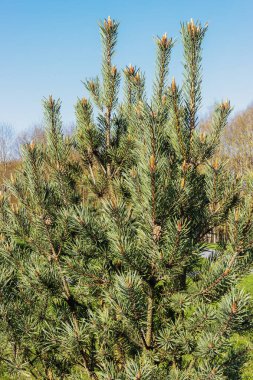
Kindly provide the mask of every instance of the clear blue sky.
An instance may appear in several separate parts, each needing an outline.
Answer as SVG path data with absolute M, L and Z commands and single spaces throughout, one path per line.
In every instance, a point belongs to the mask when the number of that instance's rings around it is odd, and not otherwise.
M 63 120 L 67 124 L 74 120 L 73 106 L 77 98 L 85 94 L 81 80 L 96 75 L 99 70 L 101 58 L 100 41 L 97 22 L 109 15 L 120 21 L 119 41 L 115 63 L 121 68 L 130 63 L 140 66 L 146 74 L 148 87 L 150 90 L 154 69 L 155 48 L 153 38 L 166 32 L 177 40 L 171 64 L 170 76 L 174 75 L 180 83 L 182 54 L 179 30 L 181 21 L 187 21 L 191 18 L 210 23 L 204 45 L 203 62 L 204 67 L 203 78 L 203 114 L 218 100 L 229 98 L 236 111 L 243 109 L 253 101 L 253 0 L 127 0 L 0 0 L 0 122 L 11 123 L 17 132 L 29 128 L 42 120 L 41 99 L 49 94 L 62 99 L 62 108 Z

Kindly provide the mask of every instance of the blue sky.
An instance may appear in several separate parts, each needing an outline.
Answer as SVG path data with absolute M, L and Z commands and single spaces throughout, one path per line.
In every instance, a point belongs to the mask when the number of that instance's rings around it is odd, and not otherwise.
M 98 21 L 110 15 L 120 21 L 119 40 L 115 62 L 121 68 L 130 63 L 141 67 L 146 75 L 149 92 L 152 85 L 155 55 L 154 37 L 165 32 L 177 40 L 171 63 L 170 77 L 175 76 L 180 83 L 182 70 L 182 53 L 179 30 L 181 21 L 187 21 L 191 18 L 210 23 L 204 44 L 203 61 L 203 115 L 217 101 L 229 98 L 236 111 L 246 108 L 253 100 L 253 0 L 145 0 L 104 0 L 0 0 L 0 122 L 10 123 L 17 132 L 30 128 L 42 120 L 41 99 L 49 94 L 62 99 L 62 113 L 64 123 L 68 124 L 74 121 L 73 106 L 77 98 L 86 95 L 81 80 L 98 74 L 101 60 L 100 40 L 98 30 Z

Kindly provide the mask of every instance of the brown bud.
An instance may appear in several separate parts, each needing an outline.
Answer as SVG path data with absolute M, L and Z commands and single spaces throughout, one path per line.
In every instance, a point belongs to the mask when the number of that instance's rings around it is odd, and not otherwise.
M 94 92 L 96 87 L 95 84 L 96 83 L 92 80 L 90 81 L 89 82 L 89 87 L 92 92 Z
M 216 170 L 218 170 L 219 166 L 219 163 L 217 159 L 216 159 L 213 164 L 213 168 Z
M 223 110 L 229 110 L 230 108 L 230 101 L 227 99 L 226 101 L 222 102 L 221 106 Z
M 157 117 L 157 113 L 155 111 L 151 111 L 150 114 L 152 117 L 153 118 L 155 119 Z
M 228 275 L 230 273 L 230 269 L 228 267 L 224 272 L 224 277 Z
M 135 71 L 134 65 L 133 67 L 131 64 L 130 64 L 127 69 L 128 69 L 128 71 L 130 75 L 134 75 Z
M 167 33 L 164 33 L 162 37 L 161 38 L 161 42 L 165 44 L 165 42 L 166 44 L 168 40 L 167 36 Z
M 113 22 L 110 16 L 108 16 L 108 18 L 104 20 L 104 25 L 107 29 L 111 29 L 113 25 Z
M 15 213 L 17 213 L 19 209 L 18 205 L 13 203 L 11 203 L 11 210 Z
M 52 110 L 53 109 L 55 102 L 51 94 L 49 97 L 49 102 L 48 100 L 49 106 Z
M 153 172 L 155 169 L 155 156 L 152 154 L 150 157 L 150 170 Z
M 185 187 L 185 180 L 184 176 L 181 180 L 181 185 L 180 185 L 183 190 Z
M 177 88 L 175 79 L 173 76 L 172 80 L 171 87 L 172 92 L 175 93 Z
M 192 18 L 189 23 L 188 21 L 187 27 L 188 31 L 191 35 L 193 37 L 194 37 L 196 32 L 198 32 L 198 29 L 194 23 L 194 21 Z
M 52 225 L 52 219 L 50 217 L 46 217 L 44 221 L 45 225 L 49 226 Z
M 117 69 L 116 66 L 112 66 L 111 71 L 112 76 L 115 78 L 117 73 Z
M 140 82 L 140 75 L 138 71 L 135 76 L 135 80 L 136 82 Z
M 167 44 L 168 38 L 167 37 L 167 33 L 163 33 L 165 34 L 160 38 L 160 41 L 161 45 L 166 46 Z
M 235 217 L 235 222 L 238 222 L 239 218 L 239 212 L 238 208 L 236 208 L 234 213 Z
M 30 142 L 30 150 L 34 150 L 35 146 L 35 144 L 33 140 Z
M 113 23 L 109 15 L 108 18 L 108 23 L 109 27 L 112 27 Z
M 88 101 L 84 96 L 81 100 L 81 103 L 84 109 L 87 105 L 88 103 Z
M 161 226 L 157 225 L 154 225 L 153 230 L 153 237 L 154 241 L 158 241 L 160 239 L 161 233 Z
M 236 302 L 233 302 L 231 309 L 232 314 L 236 314 L 237 312 L 237 306 Z
M 177 226 L 177 231 L 180 232 L 181 232 L 182 228 L 182 224 L 181 221 L 178 221 Z
M 187 162 L 186 161 L 185 159 L 182 164 L 182 170 L 185 172 L 188 166 Z
M 162 98 L 162 104 L 165 105 L 166 103 L 167 98 L 166 95 L 163 95 Z
M 172 38 L 168 39 L 167 34 L 168 33 L 164 33 L 164 35 L 160 38 L 158 38 L 158 44 L 164 48 L 168 49 L 172 42 Z

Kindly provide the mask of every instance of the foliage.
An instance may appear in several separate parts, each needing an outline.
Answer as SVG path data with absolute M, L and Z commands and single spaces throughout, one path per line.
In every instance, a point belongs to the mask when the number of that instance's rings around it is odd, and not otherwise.
M 232 338 L 232 348 L 231 353 L 234 357 L 235 363 L 241 362 L 240 365 L 240 370 L 239 372 L 235 365 L 234 376 L 233 378 L 231 372 L 230 373 L 231 379 L 237 379 L 248 380 L 252 376 L 253 364 L 253 344 L 252 346 L 253 338 L 253 332 L 252 328 L 242 334 L 243 335 L 235 334 Z M 242 279 L 239 285 L 239 287 L 250 293 L 252 298 L 253 292 L 253 275 L 251 274 Z
M 99 24 L 103 50 L 101 78 L 86 80 L 85 85 L 91 99 L 79 99 L 76 106 L 77 125 L 72 137 L 65 137 L 62 128 L 60 101 L 50 97 L 44 100 L 45 124 L 45 142 L 32 142 L 24 145 L 22 159 L 22 166 L 1 197 L 0 285 L 1 289 L 1 362 L 12 378 L 24 375 L 39 379 L 149 380 L 154 379 L 229 379 L 231 363 L 238 373 L 241 362 L 235 363 L 231 345 L 231 337 L 248 329 L 253 321 L 249 295 L 237 287 L 238 282 L 252 268 L 253 210 L 251 191 L 245 191 L 245 182 L 227 172 L 225 164 L 214 159 L 231 109 L 227 100 L 215 108 L 210 132 L 205 136 L 198 130 L 198 113 L 201 103 L 201 46 L 207 27 L 192 21 L 181 26 L 184 54 L 184 84 L 180 89 L 174 78 L 168 85 L 168 71 L 173 42 L 166 34 L 157 39 L 157 65 L 151 100 L 146 99 L 144 76 L 139 69 L 130 65 L 124 69 L 125 100 L 119 104 L 120 73 L 112 61 L 117 39 L 118 23 L 110 17 Z M 215 247 L 215 251 L 206 259 L 208 233 L 221 228 L 225 231 Z

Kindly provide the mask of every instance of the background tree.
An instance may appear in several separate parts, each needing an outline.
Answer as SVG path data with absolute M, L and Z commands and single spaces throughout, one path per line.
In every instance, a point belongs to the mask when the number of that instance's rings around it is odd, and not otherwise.
M 253 120 L 253 107 L 249 106 L 246 110 L 238 112 L 234 117 L 229 120 L 228 124 L 224 130 L 222 135 L 221 144 L 219 150 L 216 155 L 222 158 L 227 161 L 227 167 L 232 170 L 239 175 L 246 175 L 252 172 L 253 163 L 252 160 L 253 155 L 252 146 Z M 210 121 L 211 123 L 210 116 L 201 121 L 201 129 L 204 134 L 210 127 Z
M 0 162 L 6 166 L 8 161 L 10 161 L 13 157 L 13 145 L 14 135 L 12 127 L 9 124 L 3 123 L 1 124 L 0 125 Z
M 5 178 L 8 178 L 10 174 L 8 169 L 10 169 L 11 170 L 13 165 L 12 162 L 15 158 L 14 149 L 15 151 L 14 145 L 15 147 L 14 140 L 14 134 L 13 129 L 11 125 L 5 123 L 1 123 L 0 126 L 0 177 L 1 183 L 3 182 Z

